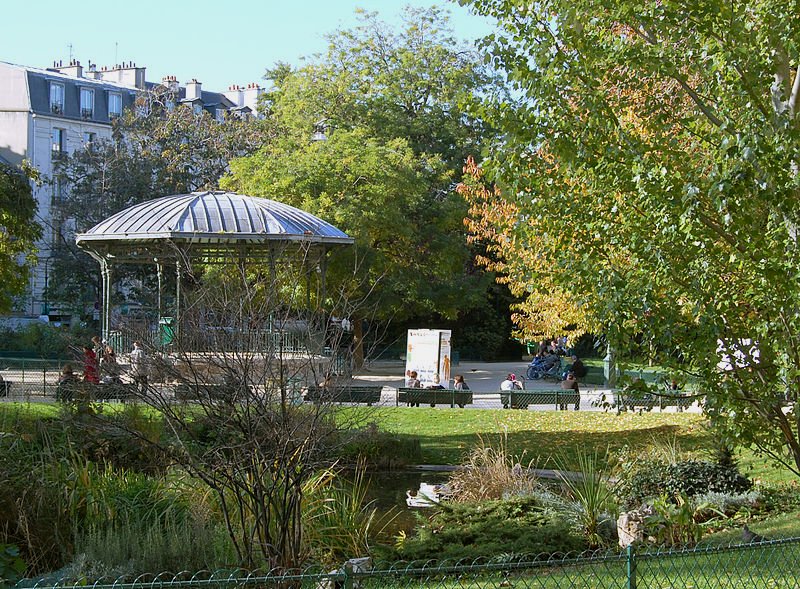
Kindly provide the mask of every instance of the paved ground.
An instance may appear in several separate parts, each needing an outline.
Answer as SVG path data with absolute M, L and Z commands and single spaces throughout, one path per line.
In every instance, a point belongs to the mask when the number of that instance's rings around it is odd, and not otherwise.
M 523 361 L 511 362 L 477 362 L 465 361 L 451 367 L 451 376 L 457 374 L 463 375 L 467 384 L 473 392 L 495 392 L 499 390 L 500 384 L 509 373 L 514 373 L 518 378 L 522 378 L 527 368 L 528 363 Z M 405 365 L 403 361 L 377 361 L 371 363 L 357 374 L 355 378 L 365 383 L 376 384 L 395 388 L 404 386 L 404 377 Z M 558 385 L 551 381 L 538 381 L 525 381 L 526 389 L 551 388 Z M 592 385 L 582 385 L 582 390 L 599 388 Z
M 473 393 L 473 404 L 467 408 L 502 408 L 498 392 L 501 383 L 509 373 L 515 373 L 519 379 L 525 372 L 527 365 L 526 361 L 510 362 L 475 362 L 465 361 L 451 368 L 451 375 L 462 374 Z M 385 405 L 395 405 L 396 388 L 404 386 L 404 377 L 405 365 L 403 361 L 374 361 L 357 373 L 354 379 L 364 384 L 379 384 L 384 386 L 381 403 Z M 612 397 L 610 390 L 600 386 L 580 384 L 581 399 L 580 410 L 607 411 L 602 405 L 603 401 L 611 401 Z M 525 382 L 525 390 L 533 390 L 557 387 L 558 383 L 551 381 L 534 380 Z M 556 408 L 552 405 L 531 405 L 530 410 L 552 410 Z M 687 411 L 700 411 L 699 406 L 691 406 Z M 663 409 L 665 411 L 676 411 L 675 407 Z M 438 407 L 445 409 L 450 407 L 444 405 Z M 570 404 L 569 409 L 574 409 Z

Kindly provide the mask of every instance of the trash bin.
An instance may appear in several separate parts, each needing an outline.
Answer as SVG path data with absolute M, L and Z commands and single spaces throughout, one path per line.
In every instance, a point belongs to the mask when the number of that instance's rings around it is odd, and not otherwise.
M 174 340 L 175 336 L 175 317 L 161 317 L 159 320 L 159 340 L 161 345 L 164 346 L 171 344 Z

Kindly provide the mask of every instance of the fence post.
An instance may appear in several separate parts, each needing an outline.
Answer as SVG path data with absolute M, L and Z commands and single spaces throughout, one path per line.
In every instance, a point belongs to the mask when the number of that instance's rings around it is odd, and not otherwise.
M 353 573 L 353 564 L 347 561 L 341 569 L 344 574 L 344 580 L 343 589 L 353 589 L 354 584 Z
M 626 549 L 627 563 L 626 569 L 627 581 L 627 589 L 636 589 L 637 584 L 636 573 L 636 553 L 633 545 L 629 544 Z

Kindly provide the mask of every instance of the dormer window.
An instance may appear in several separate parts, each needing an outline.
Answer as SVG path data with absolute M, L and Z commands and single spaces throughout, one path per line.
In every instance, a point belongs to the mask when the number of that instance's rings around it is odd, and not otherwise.
M 64 110 L 64 85 L 56 82 L 50 82 L 50 110 L 55 114 L 63 114 Z
M 122 96 L 120 93 L 110 92 L 108 98 L 108 114 L 109 118 L 116 118 L 121 116 L 122 112 Z
M 80 93 L 80 100 L 81 116 L 84 118 L 92 118 L 94 113 L 94 90 L 87 88 L 81 88 Z

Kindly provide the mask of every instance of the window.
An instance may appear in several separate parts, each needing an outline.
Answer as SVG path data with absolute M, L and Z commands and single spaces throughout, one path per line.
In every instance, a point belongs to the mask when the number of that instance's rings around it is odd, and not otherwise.
M 94 90 L 86 88 L 81 88 L 80 93 L 80 98 L 81 116 L 84 118 L 90 118 L 93 116 L 94 106 Z
M 113 118 L 120 117 L 122 113 L 122 97 L 120 93 L 113 93 L 109 93 L 108 102 L 108 114 L 109 118 Z
M 50 84 L 50 107 L 52 112 L 56 114 L 63 114 L 64 108 L 64 85 L 60 83 L 52 82 Z
M 86 150 L 92 151 L 93 147 L 96 140 L 96 133 L 90 132 L 83 132 L 83 143 Z
M 200 115 L 203 111 L 203 107 L 201 103 L 197 102 L 196 102 L 194 103 L 193 104 L 193 111 L 195 115 Z
M 52 153 L 53 159 L 57 159 L 63 154 L 65 153 L 65 130 L 58 128 L 53 128 L 51 133 L 52 145 Z
M 53 203 L 56 204 L 63 202 L 65 198 L 64 180 L 57 176 L 53 179 L 53 185 L 52 183 L 53 191 L 52 197 L 53 199 Z

